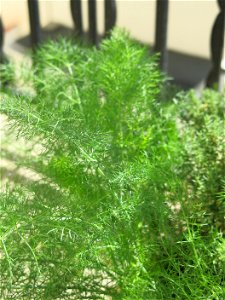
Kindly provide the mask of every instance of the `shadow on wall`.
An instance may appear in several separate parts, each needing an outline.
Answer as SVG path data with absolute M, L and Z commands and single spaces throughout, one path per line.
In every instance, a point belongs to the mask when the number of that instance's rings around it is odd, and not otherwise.
M 206 78 L 211 68 L 211 62 L 206 59 L 177 52 L 173 51 L 168 51 L 168 74 L 173 78 L 175 83 L 179 85 L 185 89 L 192 88 L 198 88 L 203 85 Z

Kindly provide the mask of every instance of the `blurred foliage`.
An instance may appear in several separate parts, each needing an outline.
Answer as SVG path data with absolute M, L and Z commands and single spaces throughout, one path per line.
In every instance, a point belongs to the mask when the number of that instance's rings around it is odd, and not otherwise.
M 197 204 L 192 206 L 194 210 L 197 208 L 199 221 L 208 225 L 205 229 L 210 230 L 210 226 L 216 227 L 225 234 L 225 200 L 224 196 L 225 186 L 225 157 L 224 153 L 225 147 L 225 124 L 224 120 L 225 104 L 225 94 L 216 92 L 212 90 L 205 90 L 201 97 L 197 97 L 193 91 L 186 95 L 183 94 L 179 96 L 180 100 L 179 107 L 179 117 L 178 121 L 181 128 L 181 136 L 184 147 L 184 175 L 187 179 L 188 189 L 188 197 L 191 199 L 187 201 L 188 209 L 192 209 L 189 205 L 190 200 Z

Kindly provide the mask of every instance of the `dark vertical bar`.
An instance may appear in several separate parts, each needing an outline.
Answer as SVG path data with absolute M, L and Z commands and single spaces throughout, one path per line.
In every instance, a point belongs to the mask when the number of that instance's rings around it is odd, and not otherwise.
M 0 20 L 0 64 L 5 64 L 5 65 L 9 63 L 9 61 L 3 50 L 4 44 L 4 29 L 1 17 Z M 11 72 L 9 72 L 10 69 L 6 70 L 3 66 L 3 69 L 1 66 L 0 71 L 0 86 L 2 87 L 6 87 L 13 79 L 13 75 L 15 75 Z M 12 69 L 11 70 L 12 72 Z
M 89 28 L 89 36 L 91 43 L 92 43 L 96 45 L 97 43 L 97 27 L 96 10 L 96 0 L 88 0 L 88 10 Z
M 38 0 L 28 0 L 28 4 L 29 18 L 30 24 L 31 42 L 33 50 L 35 50 L 39 43 L 40 43 L 41 39 L 40 21 L 39 16 L 39 11 Z
M 3 24 L 1 18 L 0 19 L 0 63 L 3 63 L 4 61 L 3 45 L 4 43 L 4 33 Z
M 3 50 L 4 44 L 4 29 L 2 20 L 0 17 L 0 64 L 3 64 L 8 62 L 8 59 L 5 54 Z
M 219 12 L 216 18 L 212 29 L 210 45 L 211 47 L 211 55 L 212 67 L 207 78 L 206 85 L 207 87 L 211 87 L 211 88 L 215 86 L 215 83 L 219 88 L 219 83 L 221 68 L 222 55 L 223 51 L 224 43 L 225 21 L 225 1 L 223 0 L 217 0 L 219 8 Z
M 115 26 L 116 22 L 116 1 L 114 0 L 105 0 L 105 36 L 108 36 L 113 27 Z
M 81 1 L 82 0 L 72 0 L 70 1 L 70 5 L 73 21 L 75 26 L 75 30 L 77 35 L 81 36 L 83 32 L 82 18 Z
M 166 71 L 167 67 L 167 52 L 166 48 L 167 44 L 167 36 L 168 18 L 168 14 L 169 0 L 157 0 L 156 15 L 156 20 L 155 41 L 155 45 L 154 49 L 156 52 L 160 52 L 161 56 L 160 57 L 160 66 L 161 70 Z

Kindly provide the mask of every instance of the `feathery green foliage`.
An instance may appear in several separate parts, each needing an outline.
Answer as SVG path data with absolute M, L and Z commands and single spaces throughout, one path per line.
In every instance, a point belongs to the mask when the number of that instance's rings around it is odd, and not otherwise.
M 202 224 L 193 216 L 195 209 L 189 214 L 185 208 L 188 182 L 183 171 L 185 151 L 189 151 L 182 143 L 176 123 L 176 116 L 180 113 L 186 116 L 190 110 L 184 106 L 180 109 L 161 104 L 157 101 L 164 79 L 158 70 L 157 57 L 148 55 L 147 49 L 132 41 L 123 31 L 115 30 L 110 39 L 103 41 L 99 50 L 75 45 L 71 41 L 50 42 L 39 49 L 35 57 L 35 69 L 26 70 L 25 88 L 12 92 L 8 91 L 3 94 L 1 112 L 7 115 L 17 132 L 34 144 L 42 144 L 42 152 L 32 158 L 27 151 L 19 158 L 18 163 L 37 172 L 41 179 L 16 185 L 1 194 L 0 210 L 1 216 L 1 273 L 0 278 L 1 296 L 5 299 L 139 299 L 218 299 L 225 294 L 224 282 L 225 274 L 224 241 L 221 234 L 212 227 L 210 234 L 201 235 Z M 184 133 L 187 145 L 191 125 Z M 188 169 L 193 162 L 188 160 Z M 196 139 L 197 148 L 201 140 Z M 3 156 L 8 154 L 3 148 Z M 195 179 L 200 174 L 196 170 Z
M 224 153 L 225 145 L 225 126 L 224 117 L 225 93 L 219 93 L 212 90 L 205 90 L 200 99 L 192 91 L 187 95 L 178 96 L 181 100 L 179 106 L 179 122 L 181 126 L 181 137 L 183 141 L 184 149 L 184 154 L 185 168 L 183 168 L 183 172 L 188 184 L 189 198 L 193 200 L 195 204 L 189 210 L 189 214 L 191 209 L 196 210 L 194 216 L 198 215 L 198 219 L 203 223 L 208 224 L 205 230 L 210 230 L 210 226 L 215 226 L 225 234 L 225 200 L 224 196 L 225 186 L 225 157 Z

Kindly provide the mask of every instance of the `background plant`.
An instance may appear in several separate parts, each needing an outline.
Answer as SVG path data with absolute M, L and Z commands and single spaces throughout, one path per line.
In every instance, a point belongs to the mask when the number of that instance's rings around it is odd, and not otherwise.
M 200 222 L 208 224 L 204 230 L 210 230 L 211 226 L 216 227 L 224 233 L 225 227 L 225 218 L 224 179 L 225 161 L 224 150 L 225 142 L 224 127 L 225 129 L 224 116 L 224 106 L 225 100 L 224 93 L 219 93 L 212 90 L 205 90 L 200 98 L 192 92 L 186 95 L 182 94 L 179 106 L 179 117 L 178 121 L 181 128 L 180 132 L 184 147 L 184 156 L 185 166 L 183 169 L 185 178 L 187 178 L 188 197 L 194 202 L 193 208 L 196 209 L 195 216 L 198 215 Z

